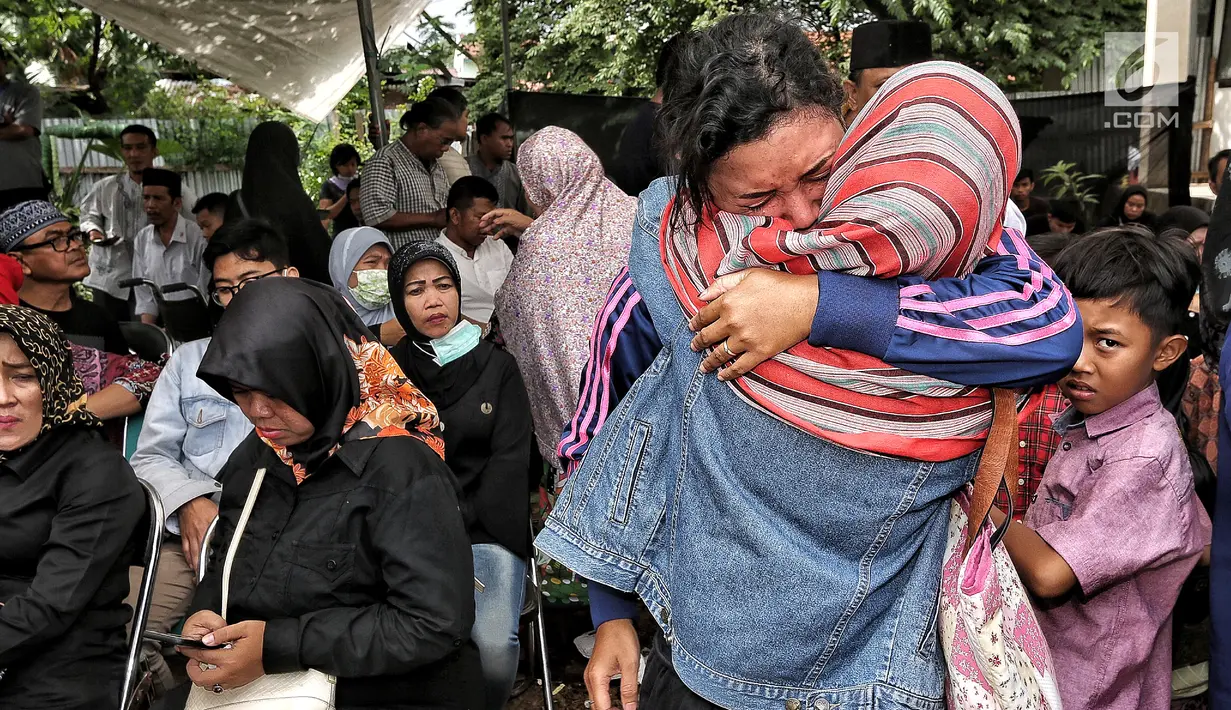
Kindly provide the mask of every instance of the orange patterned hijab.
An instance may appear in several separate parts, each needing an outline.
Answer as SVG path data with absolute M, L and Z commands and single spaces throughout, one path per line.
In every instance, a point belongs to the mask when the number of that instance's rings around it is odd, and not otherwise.
M 288 448 L 262 438 L 292 470 L 300 484 L 346 441 L 405 435 L 420 440 L 444 459 L 444 444 L 438 433 L 440 422 L 436 407 L 410 382 L 388 351 L 376 340 L 335 290 L 303 279 L 275 278 L 253 283 L 236 296 L 221 321 L 198 371 L 198 376 L 233 401 L 232 382 L 282 400 L 311 421 L 316 430 L 308 441 Z

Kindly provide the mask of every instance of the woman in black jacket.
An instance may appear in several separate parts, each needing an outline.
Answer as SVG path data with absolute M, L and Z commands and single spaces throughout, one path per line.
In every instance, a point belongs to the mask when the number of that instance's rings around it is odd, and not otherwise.
M 481 709 L 483 692 L 477 651 L 469 639 L 473 617 L 473 567 L 452 476 L 444 463 L 436 409 L 410 382 L 335 290 L 303 279 L 268 279 L 250 284 L 234 298 L 218 326 L 197 375 L 238 406 L 256 427 L 219 473 L 224 485 L 211 568 L 193 600 L 194 614 L 185 622 L 184 633 L 219 649 L 187 650 L 189 678 L 198 686 L 223 694 L 265 675 L 312 669 L 336 676 L 336 707 Z M 223 560 L 259 468 L 266 471 L 232 565 L 227 619 L 219 617 Z
M 481 338 L 481 328 L 459 317 L 460 279 L 458 268 L 448 250 L 434 241 L 407 244 L 396 253 L 388 269 L 394 314 L 408 335 L 391 350 L 399 365 L 436 405 L 442 418 L 447 462 L 460 483 L 462 508 L 473 553 L 476 577 L 485 587 L 475 593 L 476 619 L 473 635 L 481 653 L 488 709 L 503 709 L 515 678 L 519 651 L 518 620 L 524 599 L 526 559 L 529 554 L 529 514 L 528 473 L 532 436 L 530 404 L 514 357 Z
M 56 708 L 118 708 L 125 658 L 125 625 L 132 615 L 123 602 L 127 593 L 132 536 L 147 507 L 138 480 L 120 453 L 101 436 L 99 420 L 84 407 L 85 391 L 74 371 L 68 342 L 51 320 L 29 308 L 0 305 L 0 708 L 7 710 L 38 710 Z
M 1138 224 L 1153 229 L 1156 215 L 1146 210 L 1148 193 L 1144 187 L 1138 184 L 1129 186 L 1121 193 L 1116 206 L 1111 215 L 1100 222 L 1099 227 L 1108 227 L 1121 226 L 1129 224 Z

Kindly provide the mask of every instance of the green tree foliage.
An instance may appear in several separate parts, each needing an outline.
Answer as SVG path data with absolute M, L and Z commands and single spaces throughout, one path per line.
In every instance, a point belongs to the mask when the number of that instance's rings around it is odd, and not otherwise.
M 733 12 L 769 11 L 796 18 L 804 28 L 816 34 L 819 45 L 841 70 L 848 49 L 844 41 L 853 27 L 873 19 L 919 19 L 932 25 L 937 55 L 976 67 L 1009 91 L 1041 89 L 1045 74 L 1056 74 L 1065 83 L 1100 54 L 1104 32 L 1141 30 L 1145 23 L 1145 0 L 1087 0 L 1083 2 L 1009 2 L 1005 0 L 642 0 L 508 0 L 510 20 L 510 47 L 515 88 L 573 93 L 597 93 L 609 95 L 648 95 L 653 89 L 653 70 L 659 47 L 667 39 L 682 31 L 704 27 Z M 476 29 L 473 40 L 480 49 L 480 78 L 471 98 L 483 109 L 494 108 L 502 100 L 504 84 L 499 0 L 472 0 Z
M 17 64 L 23 67 L 37 61 L 49 69 L 59 86 L 70 87 L 69 91 L 49 96 L 48 115 L 126 115 L 139 107 L 164 70 L 196 71 L 192 65 L 68 0 L 0 0 L 0 42 L 16 56 Z

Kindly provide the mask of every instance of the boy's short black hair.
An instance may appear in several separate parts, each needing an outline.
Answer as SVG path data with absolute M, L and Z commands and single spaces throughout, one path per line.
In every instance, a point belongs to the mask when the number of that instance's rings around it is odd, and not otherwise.
M 496 113 L 488 113 L 481 117 L 476 123 L 475 137 L 479 138 L 490 135 L 498 130 L 500 124 L 506 124 L 512 126 L 511 121 L 500 114 Z
M 1220 151 L 1215 154 L 1209 159 L 1207 167 L 1210 180 L 1217 181 L 1219 170 L 1219 163 L 1224 160 L 1231 161 L 1231 147 Z
M 1047 232 L 1025 237 L 1027 243 L 1035 253 L 1039 257 L 1054 270 L 1057 256 L 1076 240 L 1075 235 L 1052 232 Z
M 266 221 L 259 219 L 240 219 L 224 224 L 209 242 L 203 256 L 204 265 L 212 271 L 217 258 L 233 253 L 245 261 L 268 261 L 278 269 L 285 269 L 290 266 L 289 251 L 286 240 L 280 232 Z
M 349 182 L 347 186 L 346 193 L 348 195 L 352 192 L 361 189 L 360 177 L 357 176 Z
M 1033 171 L 1028 168 L 1022 168 L 1017 175 L 1014 181 L 1014 184 L 1027 179 L 1033 183 L 1035 180 Z
M 361 161 L 360 155 L 354 145 L 343 143 L 334 147 L 331 151 L 329 160 L 330 168 L 333 174 L 337 175 L 339 171 L 339 166 L 343 165 L 353 160 L 357 163 Z
M 176 199 L 182 197 L 182 179 L 179 174 L 173 171 L 160 168 L 146 168 L 142 173 L 142 180 L 143 186 L 157 186 L 166 187 L 171 198 Z
M 499 196 L 495 187 L 486 179 L 476 176 L 464 176 L 453 183 L 448 194 L 446 206 L 448 210 L 457 209 L 461 211 L 470 209 L 476 199 L 486 198 L 494 204 L 499 201 Z
M 119 137 L 121 141 L 125 135 L 135 134 L 145 136 L 149 141 L 151 147 L 157 147 L 158 140 L 154 131 L 150 128 L 146 126 L 138 124 L 131 124 L 122 129 Z
M 205 195 L 198 199 L 192 209 L 193 215 L 198 214 L 203 211 L 207 211 L 225 217 L 226 212 L 226 208 L 229 198 L 227 194 L 219 192 L 213 192 Z
M 1071 200 L 1065 199 L 1050 200 L 1048 213 L 1050 217 L 1067 224 L 1077 224 L 1080 220 L 1079 210 L 1076 203 Z
M 1159 239 L 1147 228 L 1130 225 L 1100 229 L 1082 237 L 1056 259 L 1054 268 L 1075 299 L 1124 300 L 1129 308 L 1150 328 L 1156 341 L 1178 333 L 1187 316 L 1188 307 L 1200 281 L 1201 271 L 1194 249 L 1179 239 Z

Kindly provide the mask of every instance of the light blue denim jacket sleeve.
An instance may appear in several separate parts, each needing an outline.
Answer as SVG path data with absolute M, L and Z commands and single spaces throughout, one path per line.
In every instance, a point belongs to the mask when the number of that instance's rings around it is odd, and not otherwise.
M 210 496 L 216 500 L 222 486 L 215 479 L 232 452 L 253 428 L 236 405 L 222 397 L 195 376 L 209 342 L 209 338 L 183 344 L 173 354 L 155 385 L 145 412 L 142 430 L 131 463 L 138 477 L 152 484 L 161 497 L 167 517 L 166 529 L 173 534 L 179 534 L 177 510 L 185 504 L 199 497 Z

